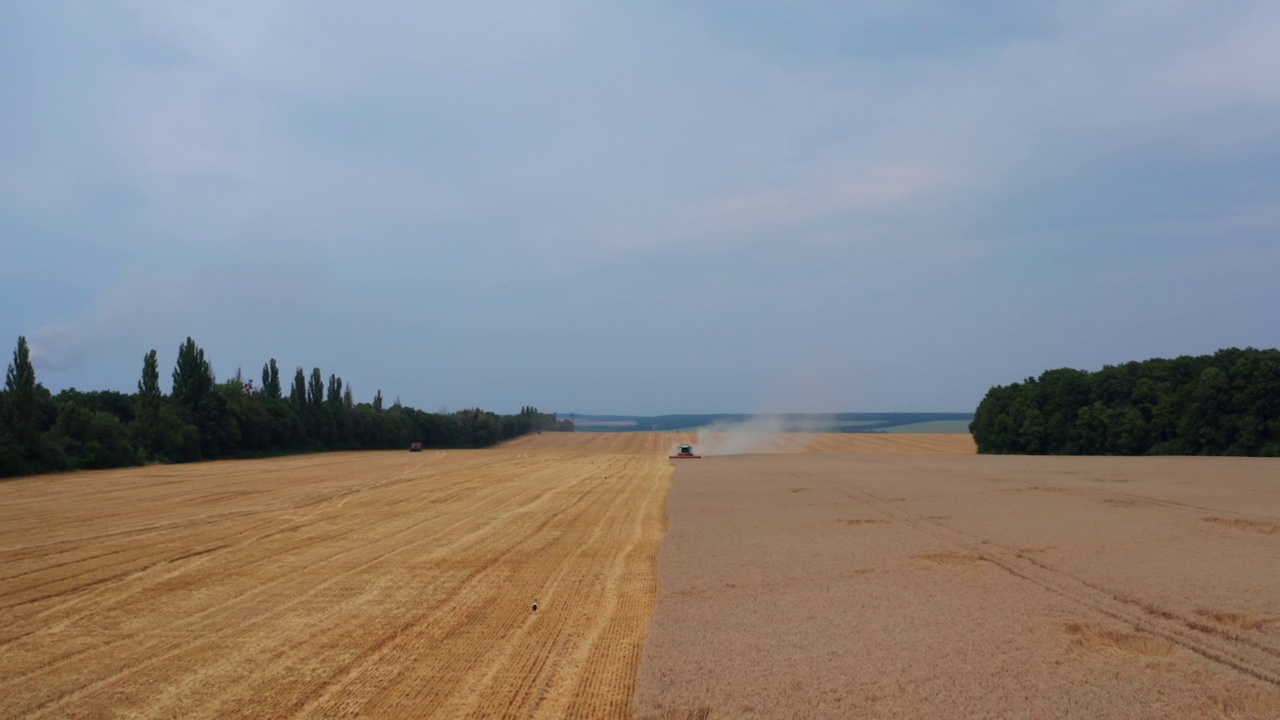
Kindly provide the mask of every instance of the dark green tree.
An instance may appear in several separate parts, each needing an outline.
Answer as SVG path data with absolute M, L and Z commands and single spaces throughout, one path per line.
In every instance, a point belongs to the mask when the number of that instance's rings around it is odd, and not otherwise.
M 8 365 L 5 384 L 6 392 L 8 423 L 10 431 L 22 458 L 27 461 L 35 459 L 39 451 L 39 423 L 37 415 L 37 398 L 35 369 L 30 360 L 29 348 L 25 336 L 20 336 L 13 357 L 13 362 Z
M 330 423 L 336 433 L 334 440 L 345 446 L 351 445 L 354 440 L 354 429 L 353 425 L 354 417 L 354 394 L 351 386 L 335 376 L 331 376 L 330 383 L 330 391 L 339 391 L 339 396 L 328 403 L 328 410 L 330 417 Z
M 21 474 L 28 471 L 23 461 L 21 451 L 12 433 L 7 417 L 7 392 L 0 392 L 0 477 L 4 477 Z
M 342 405 L 343 383 L 342 379 L 332 373 L 328 382 L 326 400 L 331 405 L 338 406 Z
M 300 410 L 306 406 L 307 400 L 306 376 L 302 367 L 297 366 L 289 400 L 291 404 Z
M 311 406 L 318 409 L 323 406 L 325 386 L 320 368 L 317 367 L 312 370 L 308 387 L 308 401 Z
M 107 411 L 94 411 L 79 404 L 76 400 L 68 399 L 61 403 L 55 428 L 55 436 L 67 458 L 70 469 L 101 469 L 136 465 L 140 459 L 135 448 L 129 440 L 127 429 L 117 416 Z
M 279 369 L 276 361 L 273 357 L 268 364 L 264 364 L 262 375 L 262 389 L 261 393 L 266 399 L 273 400 L 278 400 L 282 398 L 282 388 L 280 380 Z
M 231 414 L 228 398 L 218 390 L 213 369 L 204 352 L 189 336 L 180 348 L 173 376 L 174 383 L 172 398 L 184 423 L 194 426 L 196 430 L 201 456 L 207 459 L 234 454 L 239 448 L 239 433 Z
M 312 371 L 308 384 L 308 404 L 303 414 L 304 423 L 309 441 L 316 443 L 321 447 L 331 445 L 335 439 L 334 425 L 330 413 L 326 412 L 325 397 L 325 385 L 320 368 L 316 367 Z
M 553 416 L 526 405 L 517 416 L 502 416 L 473 407 L 457 413 L 428 413 L 403 405 L 397 397 L 389 412 L 383 412 L 384 397 L 379 389 L 371 404 L 356 404 L 353 387 L 333 373 L 326 387 L 318 367 L 309 378 L 298 366 L 288 403 L 281 398 L 278 367 L 274 358 L 263 367 L 263 389 L 259 393 L 236 372 L 235 378 L 219 384 L 203 350 L 189 336 L 181 346 L 173 372 L 173 392 L 168 398 L 162 393 L 156 350 L 146 353 L 136 395 L 107 391 L 64 390 L 54 397 L 36 381 L 25 338 L 20 338 L 0 396 L 0 476 L 67 469 L 121 467 L 151 460 L 183 462 L 221 457 L 250 456 L 281 452 L 351 448 L 403 448 L 417 440 L 433 447 L 482 447 L 537 429 L 572 429 L 571 422 L 562 428 Z M 1260 443 L 1278 435 L 1273 425 L 1263 424 L 1254 428 Z M 1265 394 L 1252 401 L 1266 405 L 1273 402 Z
M 162 427 L 162 411 L 163 395 L 159 384 L 160 377 L 156 350 L 152 349 L 144 358 L 142 376 L 138 384 L 138 392 L 136 406 L 136 434 L 138 445 L 148 457 L 153 457 L 159 452 Z
M 198 347 L 192 338 L 188 337 L 179 349 L 177 361 L 173 373 L 173 389 L 171 394 L 175 403 L 189 412 L 196 413 L 200 407 L 212 393 L 216 384 L 212 367 L 205 357 L 204 351 Z
M 1280 351 L 1228 348 L 1209 356 L 1156 359 L 1105 367 L 1095 373 L 1066 369 L 1046 371 L 1040 378 L 991 389 L 976 410 L 970 429 L 981 453 L 1280 455 Z

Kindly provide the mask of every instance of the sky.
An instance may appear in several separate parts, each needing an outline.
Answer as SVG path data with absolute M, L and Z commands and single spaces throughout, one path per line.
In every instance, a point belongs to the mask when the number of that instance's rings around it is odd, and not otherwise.
M 277 359 L 288 381 L 297 365 L 342 377 L 365 402 L 377 391 L 427 411 L 469 407 L 575 413 L 972 411 L 989 388 L 1066 366 L 1094 371 L 1112 363 L 1280 344 L 1280 6 L 1273 2 L 1104 1 L 650 2 L 287 2 L 283 0 L 7 0 L 0 4 L 0 336 L 8 358 L 20 335 L 28 337 L 39 382 L 50 388 L 135 390 L 146 352 L 157 349 L 166 385 L 181 342 L 194 337 L 222 380 Z

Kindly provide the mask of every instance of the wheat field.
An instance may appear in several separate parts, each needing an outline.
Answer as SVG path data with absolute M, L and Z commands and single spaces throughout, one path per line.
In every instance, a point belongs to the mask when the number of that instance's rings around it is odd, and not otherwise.
M 672 462 L 667 457 L 681 442 L 716 443 L 713 434 L 547 433 L 486 450 L 342 453 L 23 478 L 0 485 L 0 718 L 440 717 L 593 718 L 882 717 L 1276 718 L 1280 716 L 1280 476 L 1275 460 L 1224 458 L 1032 458 L 975 456 L 967 435 L 793 435 L 751 439 L 751 453 Z
M 659 593 L 638 681 L 635 715 L 639 720 L 701 718 L 887 718 L 1280 719 L 1280 462 L 1262 458 L 1135 458 L 872 454 L 854 451 L 708 458 L 679 466 L 669 498 L 669 529 L 659 555 Z

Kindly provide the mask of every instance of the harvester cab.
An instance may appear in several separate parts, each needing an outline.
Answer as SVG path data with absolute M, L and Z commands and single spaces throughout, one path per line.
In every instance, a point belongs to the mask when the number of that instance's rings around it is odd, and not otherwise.
M 676 455 L 669 455 L 669 459 L 697 459 L 701 457 L 700 455 L 694 454 L 692 445 L 688 444 L 680 444 Z

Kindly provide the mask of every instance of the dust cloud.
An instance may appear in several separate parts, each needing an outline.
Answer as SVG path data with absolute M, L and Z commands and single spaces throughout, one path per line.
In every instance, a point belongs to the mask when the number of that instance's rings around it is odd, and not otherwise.
M 760 414 L 738 422 L 718 422 L 696 430 L 695 451 L 707 456 L 758 454 L 783 452 L 778 436 L 791 433 L 822 433 L 839 431 L 839 422 L 834 414 Z

